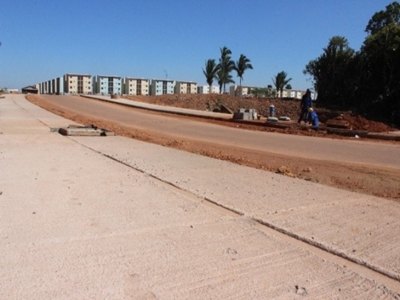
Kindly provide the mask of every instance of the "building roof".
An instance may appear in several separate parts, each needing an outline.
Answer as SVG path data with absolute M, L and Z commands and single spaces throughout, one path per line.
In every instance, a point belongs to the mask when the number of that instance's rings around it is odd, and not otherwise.
M 96 77 L 105 78 L 113 78 L 122 79 L 122 77 L 120 76 L 115 76 L 109 75 L 111 76 L 107 75 L 96 75 Z
M 63 75 L 68 76 L 81 76 L 88 77 L 92 77 L 92 75 L 88 74 L 83 74 L 71 73 L 67 73 Z
M 170 82 L 175 82 L 175 80 L 169 79 L 151 79 L 151 81 L 162 81 L 165 82 L 163 81 Z
M 147 78 L 133 77 L 125 77 L 126 80 L 144 80 L 149 81 L 151 80 Z
M 20 90 L 38 90 L 36 86 L 32 85 L 24 87 Z
M 197 82 L 193 81 L 182 81 L 178 80 L 177 83 L 186 83 L 193 84 L 197 84 Z

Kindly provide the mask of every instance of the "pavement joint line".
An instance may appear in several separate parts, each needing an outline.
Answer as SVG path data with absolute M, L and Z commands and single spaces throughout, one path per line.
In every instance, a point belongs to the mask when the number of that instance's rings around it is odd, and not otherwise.
M 207 197 L 202 197 L 173 183 L 149 173 L 144 170 L 131 165 L 110 155 L 97 150 L 78 141 L 70 138 L 74 142 L 98 154 L 143 174 L 163 183 L 195 197 L 195 198 L 203 200 L 213 205 L 223 209 L 238 216 L 242 216 L 246 217 L 260 225 L 268 228 L 278 233 L 302 243 L 310 247 L 316 248 L 324 252 L 352 263 L 367 269 L 373 273 L 377 273 L 397 282 L 400 283 L 400 275 L 394 273 L 383 269 L 358 258 L 348 255 L 341 251 L 333 249 L 318 242 L 302 236 L 281 227 L 276 226 L 272 223 L 253 216 L 247 216 L 242 212 L 229 207 Z
M 33 119 L 37 121 L 43 125 L 50 128 L 51 131 L 51 127 L 46 123 L 40 119 L 35 117 L 32 113 L 28 112 L 30 111 L 28 110 L 19 104 L 13 99 L 12 98 L 12 102 L 18 107 L 30 116 L 34 118 Z
M 390 278 L 400 283 L 400 275 L 394 273 L 383 269 L 378 266 L 376 266 L 356 257 L 351 256 L 347 254 L 342 251 L 337 250 L 318 242 L 308 238 L 299 235 L 295 233 L 258 218 L 252 217 L 253 220 L 260 224 L 277 231 L 283 234 L 293 238 L 297 240 L 320 249 L 326 252 L 344 259 L 356 264 L 362 266 L 380 274 Z
M 179 190 L 194 196 L 199 199 L 204 200 L 225 210 L 227 210 L 236 215 L 240 216 L 244 216 L 244 213 L 241 212 L 237 210 L 231 208 L 206 197 L 202 197 L 190 191 L 183 189 L 179 186 L 173 183 L 156 176 L 141 169 L 133 166 L 127 163 L 112 156 L 99 151 L 90 147 L 79 142 L 74 140 L 75 142 L 84 147 L 116 162 L 132 169 L 146 175 L 147 176 L 168 185 Z

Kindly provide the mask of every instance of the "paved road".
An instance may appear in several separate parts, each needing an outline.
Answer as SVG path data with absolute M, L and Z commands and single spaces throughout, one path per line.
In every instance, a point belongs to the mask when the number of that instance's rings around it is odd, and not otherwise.
M 8 96 L 0 101 L 0 299 L 7 299 L 205 299 L 299 299 L 303 297 L 327 299 L 399 299 L 400 282 L 360 265 L 298 240 L 313 240 L 346 255 L 353 255 L 379 271 L 398 274 L 397 230 L 400 212 L 396 202 L 338 190 L 268 173 L 237 165 L 122 137 L 64 137 L 50 131 L 50 127 L 65 126 L 71 122 L 37 108 L 19 96 Z M 377 210 L 389 218 L 373 217 Z M 272 227 L 284 229 L 289 234 L 283 234 Z M 352 212 L 360 216 L 359 220 L 352 217 Z M 250 177 L 259 180 L 247 182 Z M 345 223 L 341 231 L 340 220 Z M 320 201 L 316 195 L 324 195 Z
M 130 126 L 171 136 L 210 142 L 268 152 L 304 158 L 359 164 L 363 164 L 400 169 L 400 145 L 356 140 L 355 141 L 313 137 L 289 135 L 265 132 L 257 132 L 205 123 L 146 111 L 102 102 L 85 98 L 69 96 L 43 96 L 47 99 L 63 107 L 117 122 Z

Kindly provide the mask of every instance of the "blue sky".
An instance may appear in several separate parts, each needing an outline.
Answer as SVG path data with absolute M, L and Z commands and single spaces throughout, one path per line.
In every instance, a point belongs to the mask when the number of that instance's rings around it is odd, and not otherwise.
M 335 35 L 345 36 L 353 49 L 358 50 L 366 37 L 364 30 L 369 20 L 374 13 L 385 8 L 392 1 L 374 0 L 251 0 L 244 1 L 234 0 L 81 0 L 4 0 L 1 5 L 0 16 L 0 87 L 16 88 L 57 77 L 65 73 L 80 73 L 158 78 L 195 81 L 203 85 L 205 81 L 202 69 L 208 57 L 218 59 L 220 47 L 226 46 L 232 50 L 234 61 L 243 53 L 250 59 L 255 69 L 245 72 L 243 85 L 267 86 L 274 75 L 283 70 L 292 78 L 291 87 L 301 89 L 311 87 L 312 83 L 302 72 L 309 61 L 319 56 L 331 37 Z

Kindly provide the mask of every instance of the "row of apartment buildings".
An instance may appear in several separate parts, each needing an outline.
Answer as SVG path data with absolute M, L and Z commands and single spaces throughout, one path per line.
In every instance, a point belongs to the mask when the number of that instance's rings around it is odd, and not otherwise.
M 284 89 L 281 94 L 281 92 L 280 91 L 272 90 L 270 91 L 273 91 L 273 95 L 279 98 L 301 99 L 305 92 L 304 90 Z M 244 86 L 240 87 L 236 85 L 232 85 L 229 89 L 229 94 L 233 96 L 237 96 L 241 94 L 243 96 L 249 96 L 253 95 L 253 90 L 258 88 L 256 87 L 252 87 Z M 315 92 L 311 92 L 311 96 L 312 100 L 316 100 L 316 94 Z
M 39 83 L 35 85 L 39 93 L 44 94 L 90 94 L 113 95 L 119 95 L 123 94 L 130 95 L 153 95 L 176 94 L 197 94 L 197 83 L 189 81 L 179 81 L 163 79 L 149 79 L 98 75 L 94 76 L 87 74 L 64 74 L 63 76 Z
M 39 83 L 35 85 L 39 93 L 44 94 L 89 94 L 112 95 L 148 95 L 183 94 L 200 94 L 219 93 L 220 89 L 216 86 L 209 87 L 208 85 L 198 86 L 196 82 L 188 81 L 179 81 L 164 79 L 150 79 L 99 75 L 93 76 L 89 74 L 64 74 L 63 76 Z M 242 86 L 240 89 L 237 85 L 231 85 L 229 91 L 230 95 L 236 95 L 251 96 L 255 87 Z M 291 98 L 300 99 L 305 92 L 301 90 L 290 90 L 284 89 L 282 95 L 277 91 L 276 96 L 284 98 Z M 312 97 L 314 100 L 316 95 L 312 93 Z

